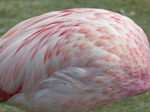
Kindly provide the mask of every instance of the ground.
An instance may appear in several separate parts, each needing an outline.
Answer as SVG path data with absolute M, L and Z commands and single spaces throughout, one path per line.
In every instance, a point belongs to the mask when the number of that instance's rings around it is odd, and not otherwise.
M 150 37 L 150 22 L 149 24 L 150 17 L 150 13 L 149 15 L 150 10 L 149 3 L 150 5 L 150 0 L 0 0 L 0 37 L 13 26 L 18 23 L 24 20 L 44 13 L 57 10 L 60 10 L 72 8 L 83 7 L 100 8 L 109 10 L 117 12 L 127 16 L 134 20 L 145 32 L 148 37 Z M 150 92 L 145 93 L 145 94 L 122 100 L 110 105 L 104 107 L 98 110 L 92 111 L 95 112 L 149 112 L 150 108 Z M 24 112 L 14 107 L 9 106 L 4 103 L 0 103 L 0 112 Z

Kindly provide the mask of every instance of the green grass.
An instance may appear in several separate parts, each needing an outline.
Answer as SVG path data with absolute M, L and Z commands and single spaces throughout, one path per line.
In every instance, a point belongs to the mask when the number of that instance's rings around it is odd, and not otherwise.
M 44 13 L 56 10 L 61 10 L 71 8 L 84 7 L 101 8 L 111 10 L 120 13 L 129 17 L 133 19 L 138 25 L 142 27 L 148 37 L 150 37 L 150 22 L 149 24 L 150 16 L 150 9 L 149 4 L 150 6 L 150 0 L 0 0 L 0 37 L 13 26 L 18 23 L 24 20 Z M 101 108 L 101 109 L 93 111 L 94 112 L 150 112 L 150 94 L 146 92 L 146 94 L 141 95 L 119 101 L 115 103 Z M 21 112 L 21 111 L 13 107 L 8 106 L 3 104 L 0 104 L 0 112 Z M 135 15 L 131 15 L 131 11 L 135 13 Z

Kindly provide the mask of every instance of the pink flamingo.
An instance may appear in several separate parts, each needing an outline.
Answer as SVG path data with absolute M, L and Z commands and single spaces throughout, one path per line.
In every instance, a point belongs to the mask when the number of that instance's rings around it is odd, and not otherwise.
M 6 33 L 0 40 L 0 99 L 30 112 L 88 112 L 119 100 L 125 98 L 144 93 L 150 89 L 150 53 L 149 44 L 146 36 L 141 28 L 128 18 L 119 14 L 109 11 L 101 9 L 79 8 L 75 9 L 70 9 L 61 11 L 57 11 L 44 14 L 24 21 L 15 26 Z

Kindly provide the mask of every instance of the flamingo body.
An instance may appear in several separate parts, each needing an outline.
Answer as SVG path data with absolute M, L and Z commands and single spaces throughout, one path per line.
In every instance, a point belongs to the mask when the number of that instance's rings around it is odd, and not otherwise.
M 0 40 L 0 99 L 24 109 L 30 112 L 88 112 L 119 100 L 125 98 L 144 93 L 150 89 L 150 68 L 149 70 L 150 62 L 150 53 L 149 44 L 146 36 L 141 28 L 128 18 L 119 14 L 109 11 L 101 9 L 79 8 L 75 9 L 70 9 L 61 11 L 57 11 L 44 14 L 24 21 L 15 26 L 6 33 Z

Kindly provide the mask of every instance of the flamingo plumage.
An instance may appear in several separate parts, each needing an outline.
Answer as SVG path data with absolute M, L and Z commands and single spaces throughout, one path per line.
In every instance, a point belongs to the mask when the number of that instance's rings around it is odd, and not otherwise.
M 60 11 L 56 11 L 47 13 L 24 21 L 15 26 L 6 33 L 0 40 L 0 99 L 8 102 L 29 112 L 88 112 L 122 99 L 147 92 L 150 88 L 150 52 L 148 40 L 143 30 L 130 19 L 124 16 L 104 9 L 84 8 L 76 8 Z

